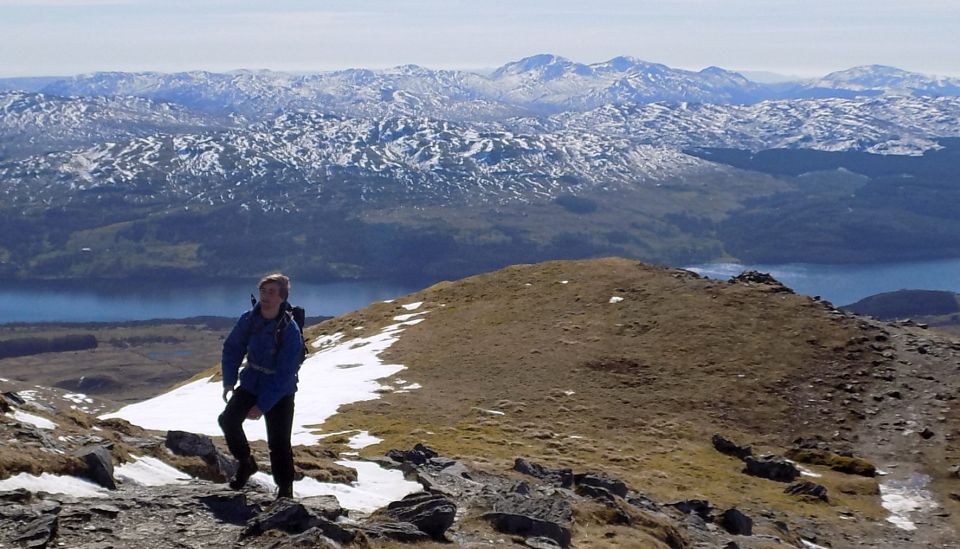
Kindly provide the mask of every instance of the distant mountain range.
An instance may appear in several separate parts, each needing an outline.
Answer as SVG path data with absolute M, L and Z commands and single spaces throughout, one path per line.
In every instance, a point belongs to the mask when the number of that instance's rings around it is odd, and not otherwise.
M 934 77 L 879 65 L 863 66 L 829 74 L 820 79 L 770 84 L 754 82 L 737 73 L 714 66 L 695 72 L 623 56 L 601 63 L 583 64 L 553 55 L 542 54 L 511 62 L 485 76 L 466 71 L 433 70 L 411 64 L 383 70 L 353 69 L 317 74 L 301 75 L 266 71 L 158 73 L 95 73 L 66 78 L 0 79 L 0 90 L 30 91 L 61 96 L 134 96 L 180 104 L 191 108 L 216 112 L 231 111 L 254 117 L 271 116 L 281 111 L 308 110 L 352 116 L 416 115 L 458 120 L 488 120 L 520 115 L 537 115 L 568 111 L 588 111 L 604 105 L 664 102 L 682 102 L 724 104 L 751 104 L 770 100 L 868 97 L 886 95 L 933 97 L 960 95 L 960 79 Z
M 538 55 L 504 65 L 487 76 L 408 65 L 384 70 L 354 69 L 306 76 L 273 72 L 99 73 L 70 78 L 0 79 L 0 101 L 0 207 L 7 219 L 0 223 L 0 276 L 120 274 L 159 263 L 174 269 L 197 269 L 241 244 L 222 222 L 248 212 L 326 212 L 298 237 L 303 255 L 316 231 L 330 233 L 351 227 L 391 250 L 424 249 L 419 235 L 431 233 L 454 258 L 466 248 L 474 250 L 454 274 L 461 276 L 479 268 L 475 246 L 487 247 L 484 268 L 533 259 L 617 253 L 658 261 L 708 260 L 718 256 L 745 257 L 746 243 L 735 253 L 717 223 L 750 210 L 758 196 L 774 196 L 763 204 L 764 216 L 775 215 L 780 200 L 814 197 L 832 203 L 863 182 L 852 174 L 840 186 L 796 189 L 775 170 L 757 170 L 728 154 L 711 155 L 708 149 L 823 151 L 915 156 L 942 148 L 945 138 L 960 137 L 960 80 L 930 77 L 883 66 L 858 67 L 809 81 L 763 85 L 721 68 L 687 71 L 625 57 L 588 65 L 551 55 Z M 361 258 L 311 258 L 309 271 L 319 277 L 370 276 L 369 251 Z M 937 179 L 918 194 L 936 211 L 950 190 L 949 172 L 936 168 Z M 869 252 L 857 238 L 825 250 L 832 258 L 852 249 L 860 260 L 887 259 L 892 250 Z M 168 228 L 173 212 L 190 212 L 180 225 L 206 226 L 214 235 Z M 910 221 L 910 230 L 947 230 L 951 225 L 924 219 Z M 557 203 L 564 213 L 530 217 L 530 208 Z M 825 166 L 871 165 L 859 156 L 854 161 L 827 159 Z M 98 255 L 81 249 L 102 250 L 95 269 L 76 267 Z M 883 212 L 893 200 L 889 185 L 881 188 Z M 923 166 L 952 161 L 950 154 L 932 157 Z M 130 265 L 107 259 L 121 248 Z M 856 210 L 861 215 L 881 206 L 875 200 Z M 802 163 L 802 155 L 789 160 L 791 173 Z M 737 224 L 737 235 L 757 234 Z M 809 260 L 810 249 L 795 256 Z M 574 227 L 563 215 L 576 215 Z M 265 218 L 247 227 L 264 227 Z M 159 241 L 169 248 L 156 254 Z

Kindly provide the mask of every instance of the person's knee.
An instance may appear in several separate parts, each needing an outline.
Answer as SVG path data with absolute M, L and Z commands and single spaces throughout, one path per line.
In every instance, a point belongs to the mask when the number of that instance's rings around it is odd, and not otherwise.
M 226 431 L 236 427 L 237 423 L 232 417 L 225 412 L 222 412 L 218 417 L 218 423 L 223 431 Z

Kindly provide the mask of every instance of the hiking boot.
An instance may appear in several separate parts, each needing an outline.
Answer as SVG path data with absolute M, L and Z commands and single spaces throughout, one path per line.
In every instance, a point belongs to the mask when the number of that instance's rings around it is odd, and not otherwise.
M 258 471 L 258 467 L 252 455 L 244 459 L 240 460 L 237 472 L 235 478 L 229 483 L 230 489 L 239 490 L 244 487 L 251 476 Z
M 283 485 L 278 487 L 277 499 L 286 498 L 293 499 L 293 494 L 292 485 Z

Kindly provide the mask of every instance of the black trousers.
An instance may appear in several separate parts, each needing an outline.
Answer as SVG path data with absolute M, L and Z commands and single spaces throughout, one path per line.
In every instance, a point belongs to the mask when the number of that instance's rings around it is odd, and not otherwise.
M 294 413 L 294 393 L 284 397 L 265 414 L 268 443 L 273 478 L 278 486 L 292 486 L 294 478 L 294 466 L 291 442 L 292 425 Z M 256 395 L 239 387 L 233 393 L 224 411 L 218 418 L 230 451 L 237 460 L 247 459 L 251 454 L 249 444 L 242 426 L 247 414 L 256 403 Z

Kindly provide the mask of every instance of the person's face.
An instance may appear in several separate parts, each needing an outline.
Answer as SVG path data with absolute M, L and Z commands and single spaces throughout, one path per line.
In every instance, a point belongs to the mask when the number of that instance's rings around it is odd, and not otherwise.
M 271 309 L 280 305 L 283 301 L 280 284 L 275 282 L 269 282 L 260 287 L 260 301 L 262 308 Z

